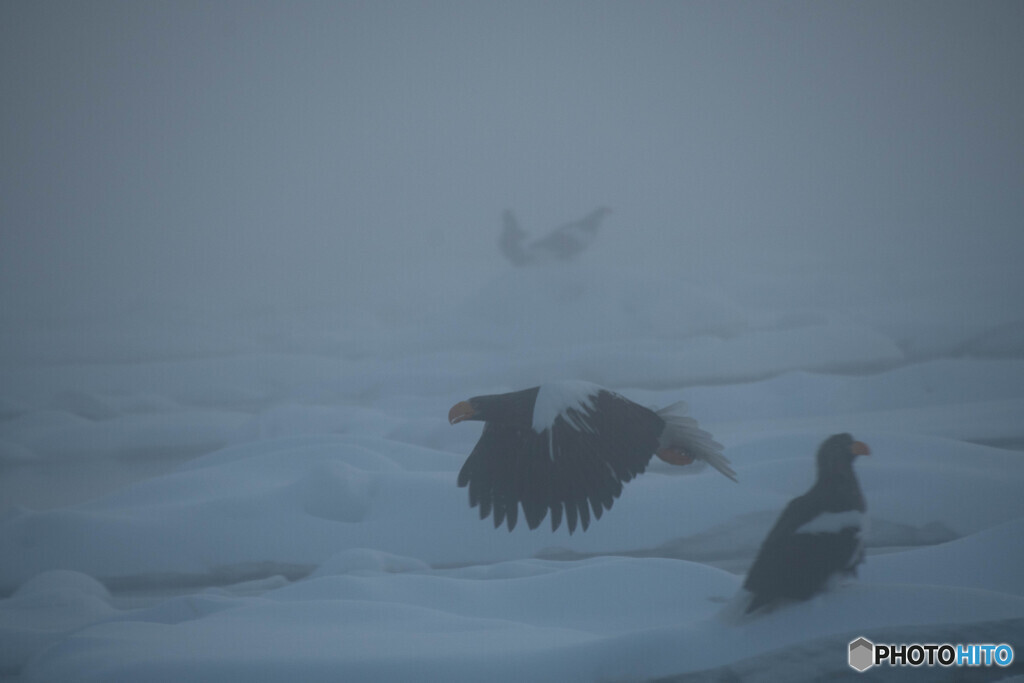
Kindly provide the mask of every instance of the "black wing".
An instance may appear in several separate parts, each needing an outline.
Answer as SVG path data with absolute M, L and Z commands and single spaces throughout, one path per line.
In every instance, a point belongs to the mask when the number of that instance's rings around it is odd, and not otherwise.
M 601 391 L 593 400 L 593 409 L 586 411 L 571 409 L 556 418 L 551 428 L 538 433 L 531 429 L 486 422 L 481 438 L 459 473 L 458 486 L 469 486 L 470 506 L 479 506 L 482 519 L 493 513 L 495 527 L 505 523 L 511 531 L 516 525 L 520 503 L 529 528 L 536 528 L 550 510 L 552 529 L 557 529 L 564 515 L 571 534 L 578 524 L 587 530 L 592 516 L 598 520 L 621 493 L 623 484 L 644 470 L 657 446 L 665 422 L 654 413 L 611 392 Z

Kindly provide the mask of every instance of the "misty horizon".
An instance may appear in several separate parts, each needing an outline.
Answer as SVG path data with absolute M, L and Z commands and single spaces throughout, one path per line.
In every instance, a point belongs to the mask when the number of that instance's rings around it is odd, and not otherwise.
M 1016 3 L 438 3 L 203 4 L 106 2 L 84 4 L 4 3 L 0 43 L 2 167 L 0 301 L 8 319 L 116 314 L 167 304 L 213 308 L 314 306 L 401 316 L 440 312 L 507 268 L 496 247 L 502 209 L 513 208 L 533 236 L 605 204 L 615 210 L 584 262 L 596 268 L 634 267 L 720 285 L 742 300 L 741 273 L 799 270 L 806 261 L 830 261 L 873 297 L 898 288 L 930 288 L 954 310 L 987 305 L 990 324 L 1011 317 L 1021 283 L 1023 175 L 1021 6 Z M 820 282 L 803 286 L 824 287 L 840 298 L 849 281 Z

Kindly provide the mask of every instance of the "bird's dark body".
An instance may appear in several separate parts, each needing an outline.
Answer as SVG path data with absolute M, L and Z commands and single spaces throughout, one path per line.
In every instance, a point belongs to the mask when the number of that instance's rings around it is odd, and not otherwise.
M 818 456 L 819 471 L 817 481 L 807 493 L 790 501 L 763 543 L 744 583 L 744 588 L 753 594 L 745 611 L 749 612 L 782 599 L 804 600 L 822 591 L 833 576 L 856 573 L 856 567 L 864 560 L 860 525 L 851 525 L 826 532 L 799 532 L 826 514 L 835 515 L 866 511 L 866 503 L 852 468 L 853 454 L 849 454 L 849 444 L 855 443 L 850 435 L 836 435 L 823 444 Z M 839 439 L 837 443 L 830 445 L 831 439 Z

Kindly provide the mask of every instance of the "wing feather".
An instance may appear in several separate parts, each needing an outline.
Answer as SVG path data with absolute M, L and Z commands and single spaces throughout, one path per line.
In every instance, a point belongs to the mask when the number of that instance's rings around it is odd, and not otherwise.
M 495 527 L 505 524 L 511 531 L 517 523 L 520 504 L 529 528 L 536 528 L 550 511 L 552 528 L 556 530 L 564 518 L 571 534 L 578 525 L 585 531 L 593 519 L 599 519 L 621 494 L 623 484 L 644 471 L 658 444 L 665 422 L 656 413 L 602 388 L 588 404 L 568 408 L 556 416 L 550 426 L 539 433 L 532 428 L 487 422 L 477 444 L 460 471 L 457 481 L 459 486 L 468 487 L 470 506 L 479 506 L 482 519 L 493 514 Z

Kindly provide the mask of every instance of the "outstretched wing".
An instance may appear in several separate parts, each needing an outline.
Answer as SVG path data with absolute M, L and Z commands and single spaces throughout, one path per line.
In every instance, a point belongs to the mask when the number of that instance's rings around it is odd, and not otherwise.
M 572 258 L 583 251 L 593 243 L 596 238 L 598 228 L 604 217 L 611 210 L 600 207 L 581 219 L 564 224 L 554 229 L 544 237 L 533 242 L 530 246 L 531 251 L 538 254 L 542 253 L 563 260 Z
M 622 485 L 644 470 L 656 448 L 664 422 L 651 411 L 603 389 L 592 398 L 591 405 L 569 408 L 555 418 L 550 426 L 541 431 L 486 422 L 481 438 L 459 473 L 458 486 L 468 486 L 470 506 L 479 506 L 482 519 L 493 514 L 495 527 L 505 523 L 511 531 L 517 524 L 520 504 L 530 529 L 536 528 L 550 511 L 552 530 L 557 529 L 564 517 L 571 534 L 578 524 L 586 531 L 593 516 L 597 520 L 622 492 Z

